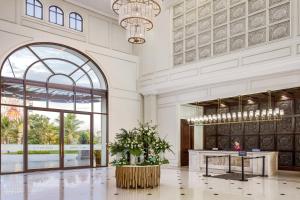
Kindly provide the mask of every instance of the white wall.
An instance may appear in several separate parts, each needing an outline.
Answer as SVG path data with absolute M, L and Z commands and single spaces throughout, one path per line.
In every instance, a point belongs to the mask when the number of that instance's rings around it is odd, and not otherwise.
M 0 63 L 2 63 L 7 55 L 12 51 L 18 47 L 29 43 L 40 42 L 54 42 L 73 47 L 85 53 L 93 59 L 101 68 L 108 79 L 109 89 L 109 139 L 112 140 L 116 132 L 121 128 L 133 128 L 141 118 L 141 98 L 137 90 L 137 85 L 139 60 L 137 56 L 132 55 L 132 47 L 127 41 L 125 31 L 119 27 L 116 19 L 109 18 L 65 2 L 61 0 L 41 0 L 44 6 L 44 20 L 39 20 L 25 15 L 25 0 L 0 0 Z M 60 26 L 52 24 L 48 22 L 48 5 L 56 5 L 62 8 L 65 14 L 65 26 Z M 68 28 L 68 13 L 72 11 L 77 12 L 81 14 L 84 20 L 84 32 L 77 32 Z
M 175 67 L 172 66 L 171 17 L 172 17 L 170 9 L 164 10 L 162 14 L 165 18 L 161 20 L 157 18 L 156 28 L 151 34 L 149 38 L 150 42 L 141 47 L 138 52 L 141 57 L 141 73 L 139 85 L 141 93 L 145 95 L 157 95 L 157 114 L 158 124 L 161 132 L 169 137 L 175 149 L 176 154 L 172 162 L 179 164 L 180 138 L 180 115 L 178 114 L 180 105 L 198 101 L 203 101 L 221 98 L 261 92 L 300 86 L 300 4 L 299 0 L 291 0 L 291 36 L 285 39 L 271 42 L 220 56 L 213 57 L 199 61 Z M 164 49 L 162 53 L 159 49 Z

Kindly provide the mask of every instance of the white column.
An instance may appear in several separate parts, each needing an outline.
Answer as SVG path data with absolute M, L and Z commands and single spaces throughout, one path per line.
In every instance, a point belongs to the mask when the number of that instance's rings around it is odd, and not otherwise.
M 155 95 L 148 95 L 144 96 L 144 122 L 151 122 L 153 124 L 157 124 L 157 96 Z

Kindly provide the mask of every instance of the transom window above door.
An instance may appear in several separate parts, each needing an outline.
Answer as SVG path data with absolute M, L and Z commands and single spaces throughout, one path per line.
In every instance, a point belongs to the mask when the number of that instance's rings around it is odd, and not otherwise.
M 23 105 L 22 100 L 25 100 L 25 106 L 73 110 L 78 111 L 105 113 L 107 109 L 102 105 L 106 97 L 106 92 L 107 88 L 106 81 L 102 73 L 93 61 L 79 53 L 71 49 L 52 44 L 33 44 L 21 48 L 17 50 L 7 58 L 3 65 L 1 77 L 2 77 L 2 84 L 4 88 L 2 92 L 2 103 L 10 100 L 13 96 L 20 100 L 15 103 Z

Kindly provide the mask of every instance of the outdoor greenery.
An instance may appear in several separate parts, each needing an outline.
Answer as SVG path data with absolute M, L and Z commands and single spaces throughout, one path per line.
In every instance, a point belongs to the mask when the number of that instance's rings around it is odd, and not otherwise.
M 28 120 L 29 125 L 28 130 L 28 144 L 59 144 L 59 126 L 56 124 L 59 124 L 59 119 L 56 119 L 55 122 L 51 122 L 47 116 L 43 115 L 35 114 L 30 114 Z M 77 119 L 75 114 L 69 113 L 64 116 L 64 140 L 65 144 L 90 144 L 90 130 L 80 130 L 80 127 L 83 122 Z M 3 115 L 1 117 L 1 144 L 23 144 L 23 119 L 16 119 L 10 120 L 7 116 Z M 100 135 L 99 137 L 94 137 L 94 143 L 98 145 L 101 141 Z
M 116 134 L 116 140 L 109 145 L 110 152 L 112 156 L 115 156 L 115 159 L 111 163 L 116 166 L 122 165 L 126 165 L 133 164 L 130 161 L 131 157 L 137 158 L 140 160 L 134 164 L 145 165 L 154 165 L 167 164 L 168 160 L 161 155 L 168 151 L 172 152 L 170 144 L 164 139 L 160 138 L 156 126 L 153 126 L 148 123 L 140 124 L 138 128 L 135 128 L 131 130 L 120 129 L 120 133 Z

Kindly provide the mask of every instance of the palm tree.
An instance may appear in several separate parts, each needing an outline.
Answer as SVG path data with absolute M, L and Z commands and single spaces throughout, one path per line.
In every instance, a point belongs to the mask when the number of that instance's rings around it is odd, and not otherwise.
M 83 122 L 77 119 L 76 120 L 76 115 L 72 113 L 69 113 L 65 115 L 64 120 L 64 143 L 67 144 L 73 144 L 78 142 L 79 136 L 79 130 L 80 126 Z

